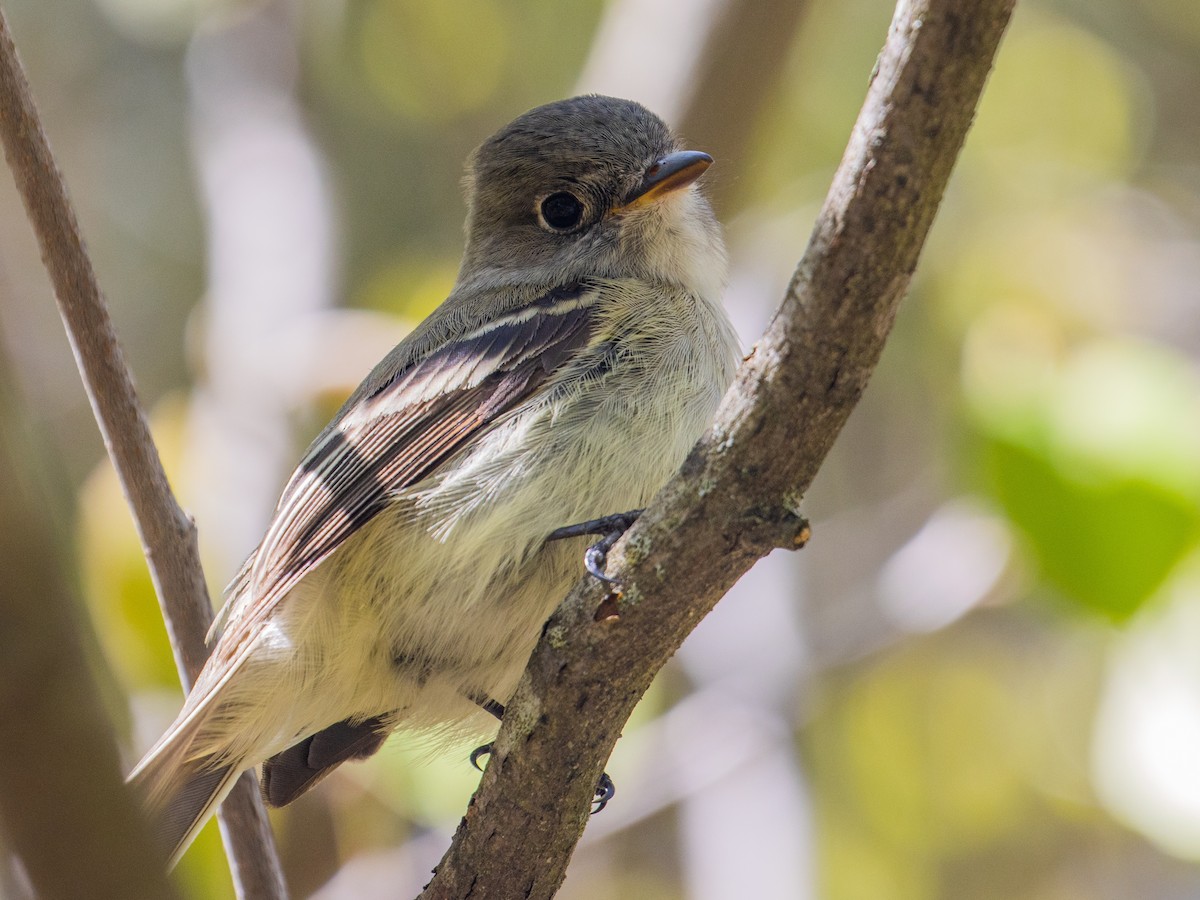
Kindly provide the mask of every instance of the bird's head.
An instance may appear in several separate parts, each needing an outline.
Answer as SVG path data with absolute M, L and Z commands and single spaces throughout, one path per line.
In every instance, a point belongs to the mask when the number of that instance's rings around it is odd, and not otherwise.
M 683 149 L 664 121 L 633 101 L 592 95 L 551 103 L 525 113 L 482 144 L 469 159 L 466 183 L 468 199 L 467 244 L 459 280 L 461 286 L 476 280 L 492 283 L 535 280 L 550 286 L 589 277 L 634 278 L 678 284 L 708 296 L 718 296 L 725 276 L 725 254 L 719 226 L 707 201 L 694 184 L 713 161 L 706 153 Z

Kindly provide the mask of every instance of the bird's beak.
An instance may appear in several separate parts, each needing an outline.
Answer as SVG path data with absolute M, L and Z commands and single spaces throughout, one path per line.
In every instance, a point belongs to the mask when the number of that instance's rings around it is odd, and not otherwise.
M 646 206 L 671 193 L 686 187 L 694 182 L 706 171 L 714 160 L 709 154 L 698 151 L 678 151 L 663 157 L 647 169 L 643 181 L 615 211 L 622 212 Z

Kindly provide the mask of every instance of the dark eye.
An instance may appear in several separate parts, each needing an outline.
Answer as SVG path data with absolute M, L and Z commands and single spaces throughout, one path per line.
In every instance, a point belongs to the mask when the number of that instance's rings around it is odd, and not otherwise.
M 540 208 L 540 216 L 545 226 L 554 231 L 567 232 L 577 227 L 581 222 L 584 212 L 584 205 L 577 197 L 566 191 L 550 194 L 541 201 Z

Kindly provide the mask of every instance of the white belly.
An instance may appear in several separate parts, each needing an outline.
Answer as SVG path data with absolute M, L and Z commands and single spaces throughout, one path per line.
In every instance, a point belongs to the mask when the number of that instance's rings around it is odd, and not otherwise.
M 586 538 L 543 544 L 545 536 L 558 527 L 644 506 L 677 468 L 710 419 L 732 373 L 730 334 L 722 321 L 697 320 L 692 326 L 720 334 L 689 334 L 686 328 L 633 336 L 627 353 L 605 378 L 570 384 L 565 403 L 522 407 L 431 478 L 403 494 L 294 589 L 278 608 L 244 676 L 259 701 L 270 700 L 281 713 L 271 734 L 239 739 L 257 744 L 260 756 L 277 752 L 299 737 L 347 718 L 393 715 L 395 723 L 418 729 L 476 730 L 489 722 L 470 698 L 507 700 L 550 613 L 582 572 Z

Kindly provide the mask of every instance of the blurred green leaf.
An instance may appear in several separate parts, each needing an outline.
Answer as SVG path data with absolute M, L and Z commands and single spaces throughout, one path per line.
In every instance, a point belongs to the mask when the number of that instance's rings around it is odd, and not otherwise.
M 1071 600 L 1120 621 L 1135 613 L 1153 594 L 1200 534 L 1195 505 L 1151 482 L 1117 478 L 1098 483 L 1082 483 L 1060 469 L 1046 453 L 996 438 L 985 445 L 985 463 L 996 495 L 1010 518 L 1024 533 L 1044 577 Z
M 991 340 L 976 334 L 966 360 L 966 389 L 974 423 L 982 438 L 980 467 L 995 498 L 1027 539 L 1031 553 L 1048 582 L 1080 606 L 1120 621 L 1135 613 L 1155 592 L 1200 535 L 1200 387 L 1187 365 L 1162 348 L 1120 341 L 1091 341 L 1056 364 L 1041 348 L 1033 353 L 1023 352 L 1010 334 Z

